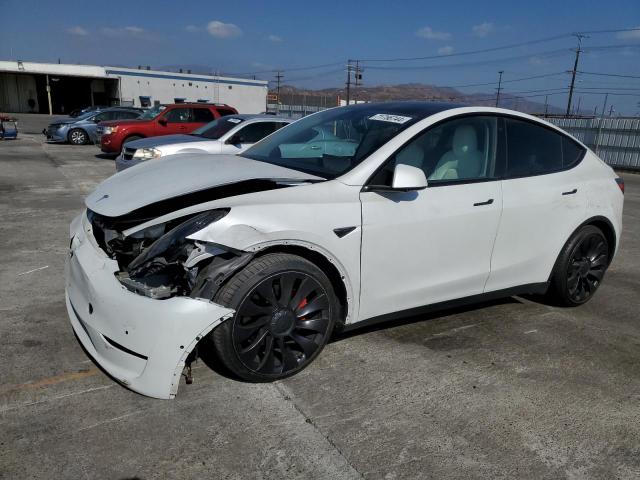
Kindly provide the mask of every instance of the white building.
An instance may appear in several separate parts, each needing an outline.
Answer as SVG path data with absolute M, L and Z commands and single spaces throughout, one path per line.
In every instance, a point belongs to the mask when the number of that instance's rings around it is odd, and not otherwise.
M 0 61 L 0 112 L 28 112 L 62 114 L 90 105 L 120 105 L 149 106 L 159 103 L 166 104 L 171 103 L 204 101 L 214 103 L 225 103 L 234 107 L 241 113 L 259 113 L 265 111 L 268 81 L 205 75 L 118 67 L 43 63 L 15 61 Z

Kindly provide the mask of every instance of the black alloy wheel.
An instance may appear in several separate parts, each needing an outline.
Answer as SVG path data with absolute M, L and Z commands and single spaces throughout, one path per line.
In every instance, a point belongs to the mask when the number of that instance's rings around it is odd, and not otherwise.
M 287 377 L 300 371 L 314 360 L 329 340 L 340 307 L 331 283 L 322 270 L 304 258 L 288 254 L 268 254 L 252 261 L 232 278 L 218 293 L 214 301 L 235 309 L 235 315 L 215 329 L 212 334 L 213 343 L 219 358 L 236 376 L 249 381 L 271 381 Z
M 609 245 L 607 239 L 601 230 L 593 225 L 586 225 L 574 233 L 564 246 L 557 260 L 550 281 L 548 296 L 552 302 L 561 306 L 567 306 L 571 307 L 580 305 L 588 301 L 594 294 L 601 284 L 610 261 Z
M 246 368 L 254 372 L 269 375 L 285 375 L 298 368 L 315 354 L 317 350 L 323 346 L 330 321 L 329 301 L 326 292 L 319 282 L 303 272 L 289 271 L 273 275 L 260 283 L 247 295 L 237 311 L 233 331 L 234 346 L 241 361 Z
M 608 264 L 608 248 L 605 240 L 601 233 L 592 233 L 583 239 L 574 249 L 568 264 L 567 273 L 567 286 L 568 294 L 571 300 L 576 303 L 583 303 L 596 291 L 602 280 Z

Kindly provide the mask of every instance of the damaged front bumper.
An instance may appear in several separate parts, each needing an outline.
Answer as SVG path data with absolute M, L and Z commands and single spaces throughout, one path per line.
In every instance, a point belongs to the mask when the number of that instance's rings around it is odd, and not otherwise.
M 93 237 L 92 228 L 84 213 L 71 223 L 71 243 L 66 265 L 66 304 L 72 326 L 80 342 L 97 363 L 115 379 L 132 390 L 151 397 L 166 399 L 173 398 L 177 391 L 185 361 L 200 339 L 223 321 L 233 315 L 233 310 L 203 299 L 184 297 L 174 297 L 162 300 L 158 300 L 139 295 L 128 290 L 116 279 L 115 274 L 119 269 L 117 262 L 109 258 L 98 246 Z

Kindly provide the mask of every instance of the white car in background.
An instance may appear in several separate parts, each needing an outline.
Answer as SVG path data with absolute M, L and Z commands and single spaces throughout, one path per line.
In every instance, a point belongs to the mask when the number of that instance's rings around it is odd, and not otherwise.
M 144 161 L 170 155 L 186 153 L 235 154 L 240 153 L 270 134 L 295 120 L 271 115 L 252 115 L 246 114 L 225 116 L 201 127 L 189 134 L 170 135 L 146 138 L 128 142 L 124 145 L 121 153 L 116 160 L 116 170 L 121 171 Z
M 87 209 L 72 222 L 66 284 L 66 302 L 73 329 L 89 354 L 113 377 L 135 391 L 158 398 L 174 397 L 184 368 L 199 353 L 211 348 L 236 377 L 253 382 L 275 381 L 300 372 L 316 358 L 334 332 L 402 316 L 505 296 L 546 292 L 557 304 L 574 307 L 585 303 L 594 296 L 617 249 L 621 232 L 624 183 L 594 152 L 562 130 L 535 117 L 510 110 L 421 102 L 396 102 L 335 108 L 310 115 L 274 133 L 240 155 L 183 154 L 146 163 L 106 179 L 85 199 Z

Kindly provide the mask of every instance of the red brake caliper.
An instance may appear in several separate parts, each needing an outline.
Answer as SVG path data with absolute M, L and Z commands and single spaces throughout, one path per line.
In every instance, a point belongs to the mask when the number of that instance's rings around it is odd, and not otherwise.
M 302 299 L 298 305 L 297 308 L 298 309 L 304 308 L 308 303 L 307 299 L 306 297 Z M 304 317 L 303 317 L 299 319 L 302 320 L 304 320 Z

